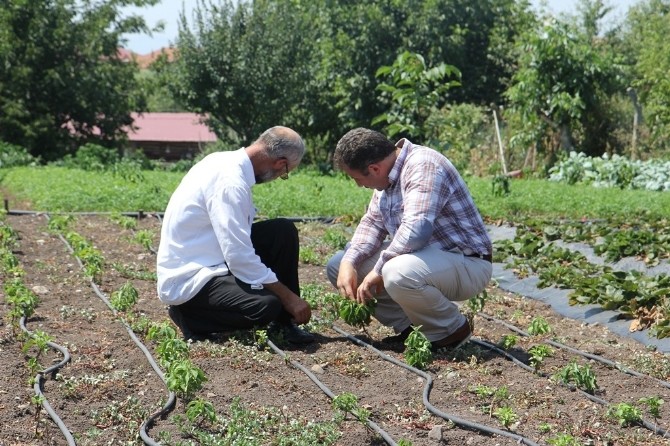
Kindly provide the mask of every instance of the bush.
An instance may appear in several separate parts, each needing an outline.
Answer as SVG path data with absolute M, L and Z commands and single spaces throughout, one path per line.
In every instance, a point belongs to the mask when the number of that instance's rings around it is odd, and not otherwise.
M 4 168 L 33 165 L 40 161 L 29 154 L 28 150 L 23 147 L 6 142 L 0 141 L 0 168 Z
M 116 164 L 121 159 L 117 149 L 104 147 L 93 143 L 89 143 L 80 147 L 77 151 L 74 156 L 68 155 L 63 158 L 62 163 L 64 167 L 81 169 L 88 171 L 103 171 Z

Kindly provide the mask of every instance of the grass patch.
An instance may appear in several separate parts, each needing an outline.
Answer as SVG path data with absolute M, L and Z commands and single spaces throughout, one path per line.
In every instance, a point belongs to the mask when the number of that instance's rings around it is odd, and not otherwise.
M 45 167 L 20 167 L 3 170 L 1 187 L 18 199 L 31 203 L 32 210 L 59 212 L 129 212 L 133 211 L 162 212 L 183 174 L 170 172 L 144 171 L 141 181 L 133 181 L 110 172 L 93 172 L 49 166 Z M 521 179 L 510 181 L 510 192 L 506 195 L 495 194 L 492 178 L 467 177 L 466 181 L 483 216 L 488 219 L 509 221 L 530 217 L 581 219 L 646 216 L 652 218 L 670 215 L 670 194 L 665 192 L 597 188 L 586 185 L 569 185 L 538 179 Z M 327 176 L 310 169 L 300 169 L 287 181 L 275 181 L 253 187 L 254 199 L 261 218 L 270 218 L 279 216 L 296 217 L 332 217 L 355 222 L 363 215 L 372 191 L 358 187 L 342 173 Z

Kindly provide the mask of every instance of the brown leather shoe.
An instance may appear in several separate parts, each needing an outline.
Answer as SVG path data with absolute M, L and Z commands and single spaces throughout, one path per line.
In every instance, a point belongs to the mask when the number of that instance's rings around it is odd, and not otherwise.
M 436 341 L 431 342 L 432 348 L 433 350 L 446 349 L 455 349 L 459 347 L 468 341 L 472 335 L 472 328 L 469 323 L 467 319 L 465 321 L 455 332 L 444 338 Z

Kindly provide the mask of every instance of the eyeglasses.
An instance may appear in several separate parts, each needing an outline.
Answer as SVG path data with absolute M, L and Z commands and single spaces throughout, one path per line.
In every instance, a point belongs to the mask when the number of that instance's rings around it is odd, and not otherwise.
M 287 158 L 283 158 L 287 161 L 285 165 L 285 173 L 279 176 L 283 180 L 288 180 L 289 176 L 288 162 L 289 161 L 285 159 Z

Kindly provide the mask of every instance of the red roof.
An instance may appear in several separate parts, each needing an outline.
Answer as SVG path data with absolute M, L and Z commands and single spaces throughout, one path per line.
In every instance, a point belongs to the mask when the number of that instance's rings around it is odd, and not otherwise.
M 128 132 L 128 137 L 130 141 L 149 141 L 172 142 L 200 142 L 205 143 L 217 141 L 217 137 L 206 125 L 202 123 L 203 116 L 193 113 L 132 113 L 131 115 L 134 120 L 133 126 L 137 129 Z

